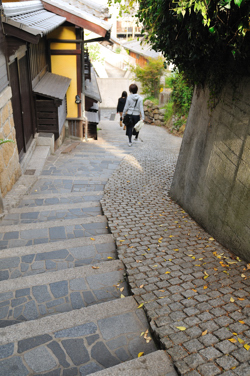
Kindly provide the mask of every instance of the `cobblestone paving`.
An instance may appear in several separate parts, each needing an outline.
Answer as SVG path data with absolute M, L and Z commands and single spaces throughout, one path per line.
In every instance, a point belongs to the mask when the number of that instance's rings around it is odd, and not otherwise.
M 136 312 L 130 312 L 114 316 L 110 318 L 97 320 L 93 317 L 92 321 L 87 323 L 51 333 L 37 336 L 26 339 L 8 343 L 0 346 L 0 376 L 26 376 L 30 375 L 59 376 L 84 376 L 102 369 L 114 366 L 120 363 L 137 357 L 139 347 L 146 354 L 155 350 L 154 342 L 147 344 L 142 336 L 140 336 L 140 332 L 144 330 L 145 318 L 142 311 L 136 309 Z
M 213 376 L 217 375 L 232 376 L 250 376 L 250 301 L 249 297 L 250 281 L 250 271 L 245 263 L 234 256 L 200 227 L 176 204 L 168 196 L 177 157 L 180 142 L 160 128 L 145 126 L 141 132 L 144 143 L 134 144 L 131 149 L 133 154 L 125 158 L 109 180 L 105 188 L 105 193 L 101 202 L 111 230 L 116 239 L 119 258 L 125 263 L 130 286 L 137 302 L 143 305 L 156 337 L 172 358 L 180 374 L 187 376 Z

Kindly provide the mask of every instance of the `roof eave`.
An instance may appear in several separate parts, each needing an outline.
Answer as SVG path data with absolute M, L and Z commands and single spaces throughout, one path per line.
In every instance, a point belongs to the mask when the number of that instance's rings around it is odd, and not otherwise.
M 107 27 L 107 25 L 104 26 L 104 22 L 103 21 L 98 24 L 79 16 L 73 12 L 70 12 L 46 1 L 47 0 L 43 0 L 42 2 L 45 9 L 61 16 L 66 18 L 67 21 L 75 25 L 91 31 L 95 33 L 104 37 L 105 37 L 108 31 L 108 34 L 111 28 L 112 27 Z

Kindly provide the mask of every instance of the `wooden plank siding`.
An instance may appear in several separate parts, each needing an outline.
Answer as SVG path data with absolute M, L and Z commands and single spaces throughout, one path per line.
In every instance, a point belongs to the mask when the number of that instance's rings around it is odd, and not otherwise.
M 0 20 L 0 92 L 2 92 L 8 85 L 8 79 L 6 62 L 5 55 L 6 55 L 5 44 L 5 38 L 3 34 L 1 19 Z
M 30 68 L 31 80 L 33 81 L 40 72 L 46 67 L 48 62 L 46 60 L 47 53 L 46 52 L 46 45 L 45 38 L 41 38 L 41 39 L 38 44 L 30 44 L 29 52 Z

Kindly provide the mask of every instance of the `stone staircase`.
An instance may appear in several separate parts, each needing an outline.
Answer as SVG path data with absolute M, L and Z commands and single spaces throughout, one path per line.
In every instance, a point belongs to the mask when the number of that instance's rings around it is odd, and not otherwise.
M 18 206 L 10 209 L 0 222 L 0 376 L 20 376 L 35 375 L 58 376 L 82 376 L 94 373 L 98 375 L 153 375 L 175 376 L 176 372 L 164 351 L 158 351 L 152 339 L 147 321 L 143 311 L 129 294 L 123 262 L 117 259 L 116 246 L 100 204 L 106 182 L 127 151 L 122 149 L 114 154 L 114 147 L 102 140 L 80 144 L 66 153 L 61 153 L 63 147 L 53 155 L 49 157 L 41 174 L 29 192 L 23 196 Z M 145 355 L 138 358 L 139 352 Z

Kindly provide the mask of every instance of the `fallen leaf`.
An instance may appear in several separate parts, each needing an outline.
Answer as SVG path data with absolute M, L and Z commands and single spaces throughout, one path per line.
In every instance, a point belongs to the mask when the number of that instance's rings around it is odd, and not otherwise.
M 140 352 L 139 354 L 138 352 L 138 358 L 139 358 L 144 355 L 144 352 Z
M 208 287 L 209 286 L 204 286 L 203 289 L 207 289 Z
M 145 286 L 143 284 L 139 286 L 139 288 L 143 288 Z
M 211 241 L 215 240 L 215 239 L 211 237 L 212 238 L 207 239 Z
M 142 303 L 136 308 L 138 309 L 143 307 L 144 303 Z
M 246 299 L 244 298 L 238 298 L 238 300 L 243 301 Z
M 204 279 L 208 278 L 207 274 L 205 277 L 204 275 Z
M 182 331 L 185 331 L 186 329 L 186 327 L 180 326 L 179 327 L 175 327 L 178 329 Z
M 89 238 L 94 241 L 96 239 L 94 238 Z
M 120 242 L 124 242 L 126 240 L 119 240 Z
M 168 236 L 171 238 L 174 236 L 172 235 Z
M 157 265 L 153 265 L 153 267 L 157 267 L 159 265 L 155 264 Z
M 124 298 L 126 297 L 122 294 L 121 293 L 120 298 Z
M 238 337 L 238 342 L 242 344 L 246 342 L 245 341 Z
M 108 259 L 114 259 L 114 258 L 110 256 L 108 257 L 106 258 Z
M 123 292 L 124 288 L 123 286 L 121 289 L 120 287 L 120 291 Z
M 229 342 L 236 343 L 237 341 L 237 340 L 233 338 L 231 338 L 227 340 L 231 341 Z
M 246 265 L 246 266 L 249 271 L 250 268 L 250 263 Z
M 246 277 L 245 274 L 241 274 L 241 277 L 244 278 Z
M 247 351 L 248 350 L 250 349 L 250 346 L 247 344 L 245 344 L 244 347 Z
M 92 266 L 93 269 L 99 269 L 99 267 L 97 266 Z
M 165 274 L 167 274 L 172 273 L 170 271 L 166 271 Z
M 246 323 L 242 320 L 240 320 L 239 323 L 244 324 Z
M 126 182 L 131 182 L 129 180 Z
M 197 290 L 193 289 L 192 290 L 192 291 L 197 292 Z
M 144 332 L 143 332 L 139 335 L 142 336 L 146 333 Z
M 165 292 L 165 290 L 163 289 L 161 290 L 157 290 L 160 292 Z
M 230 302 L 234 302 L 235 301 L 234 298 L 231 297 L 230 300 Z
M 174 249 L 174 251 L 179 251 L 179 249 Z
M 206 335 L 208 331 L 206 329 L 203 333 L 202 331 L 202 336 Z

